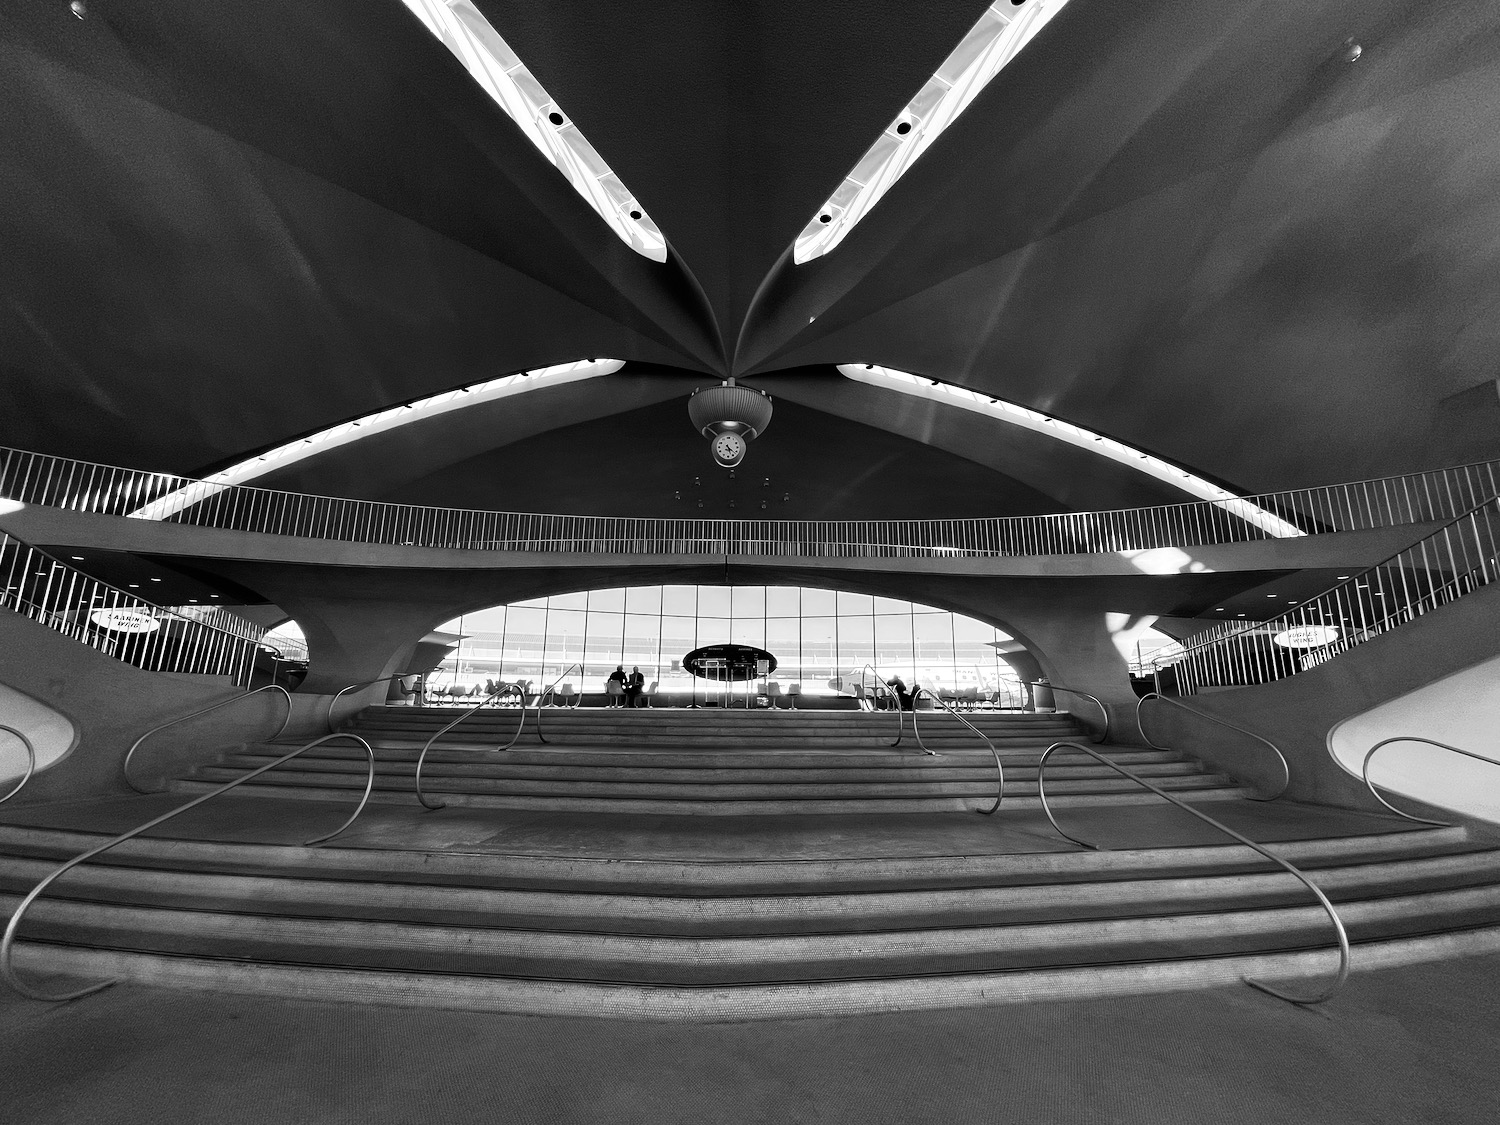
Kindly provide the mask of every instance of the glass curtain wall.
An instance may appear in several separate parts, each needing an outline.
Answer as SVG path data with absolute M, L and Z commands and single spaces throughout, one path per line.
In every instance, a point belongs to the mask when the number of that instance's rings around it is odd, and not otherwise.
M 884 675 L 950 692 L 1007 690 L 1019 699 L 1022 693 L 1013 670 L 1001 660 L 995 643 L 1011 639 L 1003 631 L 972 618 L 908 601 L 824 589 L 792 587 L 664 585 L 596 590 L 530 600 L 467 614 L 440 627 L 464 638 L 430 679 L 430 686 L 472 686 L 489 680 L 532 681 L 537 688 L 560 677 L 578 689 L 597 693 L 614 667 L 637 668 L 663 691 L 691 691 L 695 680 L 682 669 L 682 658 L 693 649 L 716 643 L 740 643 L 767 649 L 779 662 L 770 680 L 810 695 L 848 694 L 867 663 Z

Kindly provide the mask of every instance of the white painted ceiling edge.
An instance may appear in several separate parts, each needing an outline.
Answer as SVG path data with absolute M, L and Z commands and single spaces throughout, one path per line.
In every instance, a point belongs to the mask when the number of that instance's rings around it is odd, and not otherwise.
M 1090 451 L 1178 489 L 1198 500 L 1212 501 L 1226 511 L 1277 538 L 1301 537 L 1305 532 L 1254 503 L 1174 465 L 1121 442 L 1035 410 L 959 386 L 878 365 L 864 364 L 839 364 L 837 370 L 851 380 L 976 413 L 997 421 L 1014 425 Z
M 588 359 L 511 374 L 366 415 L 272 449 L 174 491 L 128 514 L 134 519 L 163 520 L 231 487 L 245 485 L 270 473 L 331 450 L 427 418 L 545 388 L 558 386 L 612 374 L 624 367 L 624 361 L 611 359 Z

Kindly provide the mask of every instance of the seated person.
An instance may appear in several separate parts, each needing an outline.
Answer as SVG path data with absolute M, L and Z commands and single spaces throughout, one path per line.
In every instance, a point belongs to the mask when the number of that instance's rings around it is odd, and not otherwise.
M 906 684 L 898 675 L 887 681 L 887 686 L 895 692 L 900 710 L 909 711 L 913 709 L 913 695 L 916 689 L 914 684 L 910 692 Z
M 623 700 L 627 677 L 623 670 L 623 665 L 619 665 L 608 677 L 606 683 L 606 691 L 609 707 L 623 706 Z
M 639 705 L 639 700 L 645 684 L 644 677 L 638 666 L 633 666 L 633 670 L 626 680 L 624 685 L 625 697 L 625 706 L 634 708 Z

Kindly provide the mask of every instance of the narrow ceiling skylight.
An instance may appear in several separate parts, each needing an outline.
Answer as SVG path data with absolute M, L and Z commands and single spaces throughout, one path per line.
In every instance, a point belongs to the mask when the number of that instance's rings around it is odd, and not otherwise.
M 801 264 L 831 252 L 911 165 L 962 112 L 985 87 L 1066 4 L 1068 0 L 999 0 L 990 6 L 938 70 L 881 135 L 801 233 L 794 246 L 794 263 Z
M 842 375 L 860 382 L 974 412 L 1048 436 L 1103 456 L 1179 489 L 1199 499 L 1215 502 L 1219 507 L 1276 538 L 1301 537 L 1305 532 L 1248 500 L 1165 461 L 1123 443 L 1043 413 L 958 386 L 875 365 L 843 364 L 837 366 Z
M 508 375 L 366 415 L 272 449 L 174 491 L 128 514 L 132 519 L 163 520 L 233 486 L 244 485 L 260 477 L 319 454 L 422 419 L 535 390 L 611 374 L 624 367 L 624 360 L 590 359 Z
M 579 130 L 542 87 L 471 0 L 401 0 L 458 59 L 484 91 L 512 118 L 538 150 L 565 175 L 574 188 L 621 238 L 637 252 L 659 263 L 667 260 L 666 242 L 657 226 Z

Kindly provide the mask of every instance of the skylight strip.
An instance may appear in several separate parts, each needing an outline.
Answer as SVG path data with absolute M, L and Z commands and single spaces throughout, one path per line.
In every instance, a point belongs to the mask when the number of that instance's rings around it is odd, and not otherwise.
M 800 234 L 794 246 L 794 263 L 801 264 L 831 252 L 889 189 L 986 86 L 1066 4 L 1068 0 L 999 0 L 990 6 L 938 70 L 883 133 Z
M 242 485 L 316 455 L 419 420 L 532 391 L 607 375 L 622 369 L 624 360 L 590 359 L 512 374 L 369 414 L 274 448 L 172 492 L 128 514 L 132 519 L 163 520 L 237 485 Z
M 1126 444 L 1035 410 L 958 386 L 876 365 L 840 364 L 839 373 L 855 381 L 957 407 L 1042 434 L 1103 456 L 1183 491 L 1199 499 L 1214 502 L 1217 506 L 1275 538 L 1302 537 L 1305 532 L 1256 504 L 1172 464 Z
M 666 243 L 659 229 L 602 158 L 470 0 L 401 0 L 454 55 L 486 93 L 514 120 L 531 143 L 564 174 L 574 188 L 624 242 L 637 252 L 657 262 L 666 262 Z

